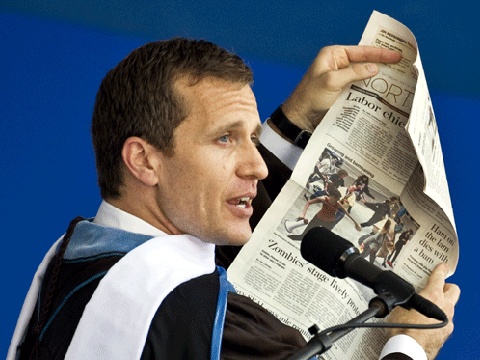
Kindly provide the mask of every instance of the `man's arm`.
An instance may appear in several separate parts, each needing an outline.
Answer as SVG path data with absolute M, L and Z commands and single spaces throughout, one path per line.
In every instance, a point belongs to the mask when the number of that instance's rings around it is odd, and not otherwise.
M 375 203 L 369 202 L 363 199 L 360 201 L 364 204 L 363 205 L 370 209 L 376 212 L 381 204 L 382 203 Z
M 310 205 L 321 202 L 324 203 L 326 202 L 326 196 L 320 196 L 313 199 L 306 201 L 306 202 L 302 211 L 300 215 L 299 214 L 299 218 L 305 218 L 306 214 L 307 211 Z
M 281 106 L 283 112 L 296 126 L 313 132 L 337 98 L 345 86 L 355 81 L 364 80 L 375 76 L 378 72 L 378 67 L 376 63 L 396 63 L 401 59 L 401 55 L 394 51 L 372 46 L 343 46 L 336 45 L 325 47 L 320 51 L 302 79 L 291 95 Z
M 319 52 L 300 82 L 289 97 L 285 101 L 272 115 L 265 123 L 268 127 L 259 140 L 292 170 L 301 153 L 301 148 L 306 146 L 301 131 L 313 132 L 333 104 L 344 87 L 355 81 L 365 80 L 374 76 L 379 72 L 376 63 L 395 63 L 401 60 L 401 56 L 398 52 L 373 46 L 343 46 L 336 45 L 325 47 Z M 297 139 L 299 143 L 300 147 L 294 145 Z M 273 135 L 277 133 L 277 139 Z

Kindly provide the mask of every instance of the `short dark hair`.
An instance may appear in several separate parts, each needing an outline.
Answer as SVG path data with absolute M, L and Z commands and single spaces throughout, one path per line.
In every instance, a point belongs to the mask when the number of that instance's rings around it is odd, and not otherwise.
M 240 57 L 208 41 L 175 38 L 168 40 L 148 43 L 134 50 L 115 67 L 108 72 L 102 81 L 96 96 L 91 127 L 93 146 L 95 154 L 98 182 L 102 198 L 117 198 L 120 194 L 120 187 L 122 183 L 121 151 L 125 140 L 132 136 L 138 136 L 168 155 L 173 154 L 173 130 L 189 115 L 181 97 L 174 89 L 174 82 L 182 76 L 187 76 L 192 86 L 207 77 L 213 77 L 229 81 L 252 85 L 253 81 L 252 70 Z
M 328 189 L 328 194 L 338 200 L 341 199 L 341 194 L 339 190 L 337 188 L 333 187 Z

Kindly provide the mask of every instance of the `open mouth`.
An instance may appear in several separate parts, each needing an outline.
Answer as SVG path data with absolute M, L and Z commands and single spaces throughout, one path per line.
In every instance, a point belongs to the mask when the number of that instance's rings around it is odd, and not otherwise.
M 245 208 L 250 205 L 250 197 L 243 197 L 239 199 L 238 204 L 235 205 L 240 208 Z
M 244 197 L 237 198 L 229 202 L 230 204 L 242 209 L 243 209 L 247 208 L 251 206 L 252 198 L 248 196 L 244 196 Z

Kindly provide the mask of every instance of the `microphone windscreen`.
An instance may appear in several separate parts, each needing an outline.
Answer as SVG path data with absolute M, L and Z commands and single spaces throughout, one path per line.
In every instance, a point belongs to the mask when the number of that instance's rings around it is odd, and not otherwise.
M 342 255 L 346 250 L 354 246 L 352 243 L 323 227 L 314 227 L 308 231 L 302 240 L 300 249 L 302 257 L 306 260 L 332 276 L 337 276 L 335 270 Z

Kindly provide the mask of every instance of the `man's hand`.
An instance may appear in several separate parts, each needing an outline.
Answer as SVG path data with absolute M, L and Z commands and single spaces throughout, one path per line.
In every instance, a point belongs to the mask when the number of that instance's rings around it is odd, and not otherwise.
M 458 286 L 454 284 L 446 283 L 444 280 L 448 271 L 448 266 L 443 263 L 438 265 L 431 274 L 425 287 L 419 294 L 431 301 L 443 310 L 450 322 L 444 327 L 437 329 L 429 329 L 425 330 L 419 329 L 389 329 L 389 337 L 400 334 L 405 334 L 414 338 L 425 351 L 429 360 L 434 359 L 448 337 L 453 331 L 454 326 L 452 321 L 454 313 L 454 308 L 460 296 L 460 290 Z M 402 308 L 398 307 L 393 310 L 388 318 L 389 322 L 423 324 L 436 322 L 437 320 L 428 318 L 413 310 L 408 311 Z
M 372 46 L 342 46 L 336 45 L 325 47 L 320 51 L 302 79 L 288 99 L 282 105 L 282 111 L 290 120 L 302 129 L 314 130 L 341 92 L 344 87 L 353 82 L 366 79 L 372 77 L 378 73 L 378 66 L 374 63 L 395 63 L 401 60 L 401 54 L 395 51 Z

